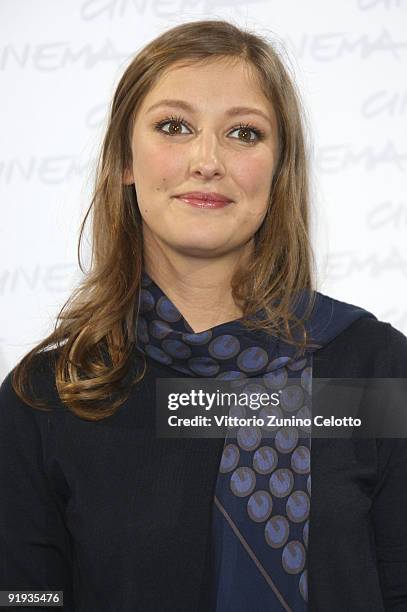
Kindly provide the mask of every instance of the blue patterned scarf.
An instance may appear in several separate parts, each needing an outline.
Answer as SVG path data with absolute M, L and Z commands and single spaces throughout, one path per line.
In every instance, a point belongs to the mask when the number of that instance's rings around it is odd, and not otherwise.
M 289 426 L 270 429 L 255 426 L 235 428 L 227 432 L 217 479 L 213 515 L 213 612 L 291 611 L 308 611 L 307 555 L 311 496 L 311 430 Z M 267 419 L 267 415 L 311 417 L 312 350 L 308 350 L 298 359 L 295 347 L 260 331 L 248 331 L 238 319 L 196 334 L 176 307 L 147 273 L 143 271 L 139 319 L 137 329 L 137 343 L 140 349 L 152 359 L 172 368 L 182 376 L 211 377 L 243 383 L 252 391 L 279 391 L 280 406 L 262 408 L 258 416 Z M 323 346 L 358 318 L 373 315 L 366 310 L 317 293 L 315 307 L 305 326 L 313 341 Z M 234 416 L 249 416 L 250 409 L 236 405 L 230 414 Z M 293 310 L 300 315 L 304 304 L 299 301 Z

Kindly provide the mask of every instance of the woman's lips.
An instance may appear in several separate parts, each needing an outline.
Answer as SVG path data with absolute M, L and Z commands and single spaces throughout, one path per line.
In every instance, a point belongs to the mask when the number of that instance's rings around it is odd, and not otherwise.
M 179 199 L 193 206 L 200 208 L 215 209 L 225 207 L 233 203 L 230 201 L 226 201 L 203 199 L 196 198 L 189 196 L 175 196 Z

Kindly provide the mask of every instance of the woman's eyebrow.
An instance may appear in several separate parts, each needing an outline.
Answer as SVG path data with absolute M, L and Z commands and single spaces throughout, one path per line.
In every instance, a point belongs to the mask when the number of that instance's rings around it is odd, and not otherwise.
M 148 113 L 160 106 L 164 106 L 176 108 L 180 108 L 184 110 L 192 113 L 196 113 L 197 109 L 185 101 L 177 99 L 163 99 L 149 107 L 149 108 L 146 112 Z M 234 116 L 240 114 L 256 114 L 262 117 L 270 123 L 272 123 L 270 119 L 264 112 L 257 108 L 244 106 L 236 106 L 228 109 L 225 114 L 228 116 Z

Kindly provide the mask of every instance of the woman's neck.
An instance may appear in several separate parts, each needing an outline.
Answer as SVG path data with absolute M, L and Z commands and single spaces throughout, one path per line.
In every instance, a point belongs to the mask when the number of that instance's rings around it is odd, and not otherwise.
M 235 303 L 232 296 L 231 281 L 237 265 L 242 265 L 242 256 L 233 260 L 233 257 L 200 260 L 175 257 L 150 257 L 145 252 L 144 261 L 144 269 L 152 279 L 175 305 L 195 333 L 205 331 L 220 324 L 239 319 L 243 313 L 241 307 Z

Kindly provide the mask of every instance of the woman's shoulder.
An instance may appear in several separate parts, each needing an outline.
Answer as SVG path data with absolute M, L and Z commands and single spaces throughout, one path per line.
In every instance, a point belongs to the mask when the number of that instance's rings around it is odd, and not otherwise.
M 28 392 L 29 397 L 38 398 L 41 402 L 46 403 L 49 408 L 55 408 L 61 405 L 55 381 L 55 365 L 57 354 L 57 349 L 51 349 L 35 354 L 30 364 L 28 380 L 25 386 Z M 9 411 L 12 408 L 21 409 L 31 411 L 36 415 L 47 414 L 44 410 L 36 410 L 21 398 L 15 389 L 13 382 L 13 376 L 17 366 L 14 366 L 6 375 L 0 385 L 0 409 Z
M 315 352 L 314 361 L 320 371 L 319 376 L 324 377 L 334 376 L 333 371 L 338 372 L 336 376 L 351 377 L 355 376 L 392 377 L 407 377 L 407 338 L 401 331 L 388 322 L 380 320 L 370 313 L 364 311 L 367 315 L 358 317 L 326 344 Z M 341 303 L 335 299 L 336 304 Z
M 376 345 L 380 346 L 387 345 L 393 349 L 399 350 L 406 346 L 407 338 L 404 333 L 395 327 L 389 322 L 381 320 L 374 316 L 367 316 L 354 320 L 350 326 L 343 331 L 340 336 L 347 341 L 352 340 L 357 343 L 362 341 L 371 345 Z

